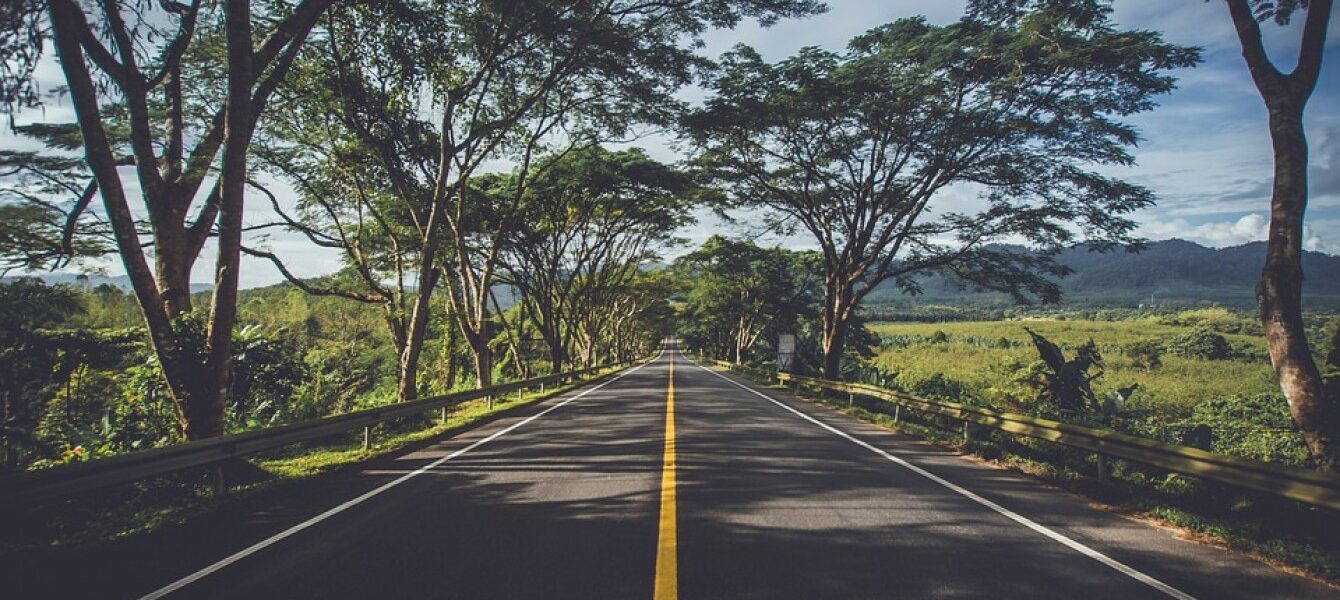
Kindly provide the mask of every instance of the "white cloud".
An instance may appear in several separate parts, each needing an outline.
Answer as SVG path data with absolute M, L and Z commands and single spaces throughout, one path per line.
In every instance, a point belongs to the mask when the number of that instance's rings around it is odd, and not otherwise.
M 1267 232 L 1267 219 L 1259 214 L 1248 214 L 1234 221 L 1209 222 L 1193 225 L 1185 219 L 1161 220 L 1144 221 L 1138 231 L 1141 235 L 1156 239 L 1180 238 L 1214 247 L 1232 246 L 1265 239 Z
M 1194 224 L 1182 218 L 1167 220 L 1154 219 L 1144 220 L 1138 230 L 1138 234 L 1156 240 L 1178 238 L 1212 247 L 1227 247 L 1265 240 L 1268 234 L 1268 219 L 1264 214 L 1246 214 L 1236 220 L 1217 221 Z M 1318 220 L 1304 227 L 1304 247 L 1308 250 L 1340 255 L 1340 246 L 1334 242 L 1340 238 L 1340 220 Z

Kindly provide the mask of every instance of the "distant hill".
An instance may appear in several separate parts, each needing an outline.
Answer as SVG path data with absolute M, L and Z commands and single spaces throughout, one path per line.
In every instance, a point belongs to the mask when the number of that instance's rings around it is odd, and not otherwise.
M 1093 252 L 1081 245 L 1062 252 L 1056 259 L 1073 270 L 1072 274 L 1060 280 L 1064 294 L 1063 303 L 1089 305 L 1133 305 L 1151 302 L 1151 295 L 1155 304 L 1181 306 L 1207 302 L 1248 307 L 1255 302 L 1254 291 L 1265 258 L 1265 242 L 1258 242 L 1218 249 L 1179 239 L 1152 242 L 1143 252 L 1133 253 L 1119 250 L 1105 253 Z M 1009 299 L 1001 294 L 964 289 L 962 285 L 943 276 L 923 279 L 924 295 L 909 298 L 890 284 L 882 285 L 867 301 L 871 304 L 908 304 L 962 302 L 977 304 L 1009 303 Z M 1340 306 L 1340 257 L 1314 252 L 1304 252 L 1303 263 L 1305 275 L 1304 294 L 1309 301 L 1329 306 Z
M 60 273 L 33 273 L 6 277 L 2 280 L 9 280 L 21 278 L 35 278 L 50 284 L 81 285 L 78 274 Z M 96 287 L 105 284 L 111 285 L 125 292 L 133 291 L 129 277 L 125 275 L 110 277 L 98 275 L 87 275 L 87 286 Z M 190 287 L 191 293 L 205 292 L 212 289 L 212 285 L 205 283 L 192 283 Z

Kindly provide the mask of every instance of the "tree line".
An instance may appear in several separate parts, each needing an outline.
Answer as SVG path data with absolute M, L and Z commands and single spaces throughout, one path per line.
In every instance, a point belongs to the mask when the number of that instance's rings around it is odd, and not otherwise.
M 1168 43 L 1156 32 L 1118 28 L 1104 0 L 971 0 L 962 20 L 942 26 L 915 17 L 872 28 L 838 51 L 809 48 L 774 63 L 742 45 L 714 61 L 699 51 L 705 31 L 814 15 L 825 8 L 815 0 L 556 1 L 397 0 L 254 2 L 250 0 L 113 1 L 19 0 L 0 11 L 0 44 L 12 57 L 0 70 L 0 103 L 11 117 L 46 100 L 33 75 L 47 55 L 55 58 L 63 78 L 57 92 L 74 108 L 74 121 L 10 126 L 45 143 L 47 152 L 5 152 L 4 264 L 37 269 L 113 251 L 128 274 L 150 346 L 182 434 L 192 440 L 222 434 L 236 366 L 241 256 L 265 258 L 306 294 L 360 303 L 379 316 L 396 358 L 396 400 L 422 394 L 423 354 L 435 331 L 468 349 L 476 385 L 489 385 L 500 359 L 516 362 L 528 328 L 542 343 L 550 370 L 630 351 L 656 329 L 641 319 L 671 296 L 643 268 L 700 206 L 748 212 L 773 231 L 805 235 L 817 251 L 800 258 L 713 242 L 682 268 L 713 283 L 689 296 L 731 305 L 730 315 L 698 313 L 699 320 L 731 319 L 710 330 L 738 359 L 766 334 L 765 301 L 818 294 L 771 317 L 816 322 L 819 371 L 835 379 L 859 329 L 858 307 L 874 288 L 887 280 L 914 294 L 919 274 L 940 273 L 1026 301 L 1056 301 L 1057 252 L 1080 241 L 1098 249 L 1139 246 L 1130 214 L 1155 202 L 1151 190 L 1106 174 L 1106 167 L 1130 165 L 1139 132 L 1126 121 L 1175 87 L 1172 71 L 1197 64 L 1199 50 Z M 1269 260 L 1259 296 L 1270 349 L 1296 417 L 1317 456 L 1333 456 L 1340 411 L 1298 330 L 1298 251 L 1306 193 L 1301 110 L 1315 82 L 1331 2 L 1227 0 L 1253 74 L 1270 108 L 1279 164 Z M 340 257 L 340 272 L 315 281 L 296 277 L 284 257 L 263 244 L 265 231 L 292 232 Z M 1259 50 L 1260 21 L 1284 21 L 1301 9 L 1308 15 L 1299 70 L 1281 76 Z M 678 137 L 689 159 L 664 165 L 625 144 L 650 129 Z M 189 275 L 207 246 L 216 258 L 208 297 L 192 296 Z M 812 261 L 819 285 L 779 275 L 790 260 Z M 709 92 L 702 104 L 687 104 L 679 94 L 693 83 Z M 973 202 L 952 202 L 949 187 L 976 191 Z M 296 204 L 280 197 L 277 182 L 296 191 Z M 999 241 L 1025 242 L 1030 252 L 1011 251 Z M 502 358 L 494 339 L 511 336 Z

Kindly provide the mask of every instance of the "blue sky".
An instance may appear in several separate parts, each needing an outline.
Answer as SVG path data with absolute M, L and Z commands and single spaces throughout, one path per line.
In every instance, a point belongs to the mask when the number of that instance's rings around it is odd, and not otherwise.
M 1135 152 L 1136 166 L 1111 172 L 1151 188 L 1158 194 L 1158 206 L 1137 214 L 1141 234 L 1152 239 L 1182 238 L 1213 246 L 1235 245 L 1264 238 L 1272 166 L 1265 110 L 1247 72 L 1224 3 L 1214 0 L 1115 0 L 1115 19 L 1121 27 L 1158 30 L 1169 42 L 1202 47 L 1205 62 L 1197 68 L 1178 71 L 1179 89 L 1161 99 L 1158 109 L 1132 118 L 1144 137 Z M 830 12 L 807 20 L 782 22 L 766 30 L 750 24 L 733 31 L 709 32 L 704 51 L 713 57 L 741 42 L 755 47 L 769 60 L 778 60 L 808 45 L 840 50 L 848 39 L 876 25 L 920 14 L 933 23 L 948 23 L 962 16 L 963 0 L 829 0 Z M 1308 218 L 1308 248 L 1340 255 L 1340 55 L 1340 28 L 1333 22 L 1325 54 L 1320 82 L 1308 108 L 1306 125 L 1311 145 L 1311 202 Z M 297 274 L 308 276 L 330 272 L 338 266 L 338 258 L 294 235 L 272 235 L 264 244 L 286 258 Z M 1301 19 L 1288 28 L 1264 25 L 1271 54 L 1282 70 L 1289 71 L 1295 62 Z M 270 264 L 249 259 L 243 270 L 243 286 L 265 285 L 281 280 Z M 694 243 L 716 232 L 731 233 L 736 231 L 705 214 L 698 224 L 681 232 Z M 679 158 L 675 151 L 662 137 L 649 137 L 636 142 L 664 161 Z M 256 223 L 272 220 L 263 197 L 249 202 L 248 221 Z M 973 201 L 970 189 L 950 189 L 944 201 L 950 204 Z M 203 255 L 193 279 L 209 282 L 213 257 Z M 47 108 L 45 120 L 60 120 L 69 108 L 56 103 Z M 806 246 L 804 237 L 773 241 L 790 246 Z M 119 261 L 103 262 L 108 274 L 120 274 Z M 21 145 L 13 137 L 0 133 L 0 146 Z M 45 78 L 57 75 L 54 65 L 44 65 Z M 685 98 L 701 97 L 701 91 L 687 90 Z
M 1177 71 L 1178 89 L 1160 99 L 1158 109 L 1130 118 L 1145 138 L 1134 151 L 1136 166 L 1111 172 L 1155 190 L 1159 205 L 1136 215 L 1141 234 L 1152 239 L 1183 238 L 1219 248 L 1264 239 L 1272 165 L 1265 108 L 1249 76 L 1224 3 L 1211 0 L 1115 0 L 1113 17 L 1121 27 L 1159 31 L 1167 41 L 1202 48 L 1204 62 L 1196 68 Z M 808 45 L 840 50 L 850 38 L 876 25 L 920 13 L 933 23 L 949 23 L 961 16 L 966 2 L 959 0 L 831 0 L 829 13 L 811 19 L 781 23 L 767 30 L 754 26 L 708 35 L 707 52 L 718 55 L 736 43 L 750 44 L 770 60 L 779 60 Z M 1305 117 L 1312 150 L 1308 248 L 1340 255 L 1340 55 L 1340 29 L 1333 22 L 1323 61 L 1323 72 Z M 1295 65 L 1301 18 L 1287 27 L 1264 25 L 1271 56 L 1283 71 Z M 690 237 L 703 238 L 715 222 L 706 221 Z M 968 190 L 948 190 L 967 202 Z M 782 243 L 804 245 L 800 237 Z

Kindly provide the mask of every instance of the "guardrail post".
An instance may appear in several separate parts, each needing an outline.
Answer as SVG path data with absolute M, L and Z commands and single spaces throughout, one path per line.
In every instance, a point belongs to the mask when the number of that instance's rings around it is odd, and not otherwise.
M 893 422 L 898 423 L 900 419 L 901 404 L 895 404 L 895 411 L 893 417 Z
M 1107 469 L 1106 458 L 1104 454 L 1098 453 L 1096 456 L 1096 464 L 1097 478 L 1100 482 L 1106 480 L 1107 476 Z
M 517 401 L 520 402 L 523 398 L 524 393 L 525 389 L 518 389 L 517 392 Z
M 211 492 L 213 496 L 218 497 L 223 495 L 226 491 L 224 472 L 224 468 L 222 464 L 216 464 L 211 471 Z
M 363 450 L 370 450 L 370 442 L 372 425 L 368 425 L 363 428 Z
M 545 393 L 545 385 L 544 383 L 540 383 L 539 388 L 539 394 L 542 395 Z
M 852 392 L 848 392 L 848 406 L 851 407 L 854 405 L 854 395 Z
M 493 395 L 489 395 L 486 397 L 487 407 L 490 411 L 494 408 L 494 404 L 495 400 Z
M 443 405 L 440 410 L 440 420 L 442 424 L 446 424 L 447 420 L 447 406 Z
M 964 419 L 963 424 L 963 438 L 966 443 L 972 441 L 970 426 L 970 422 Z

